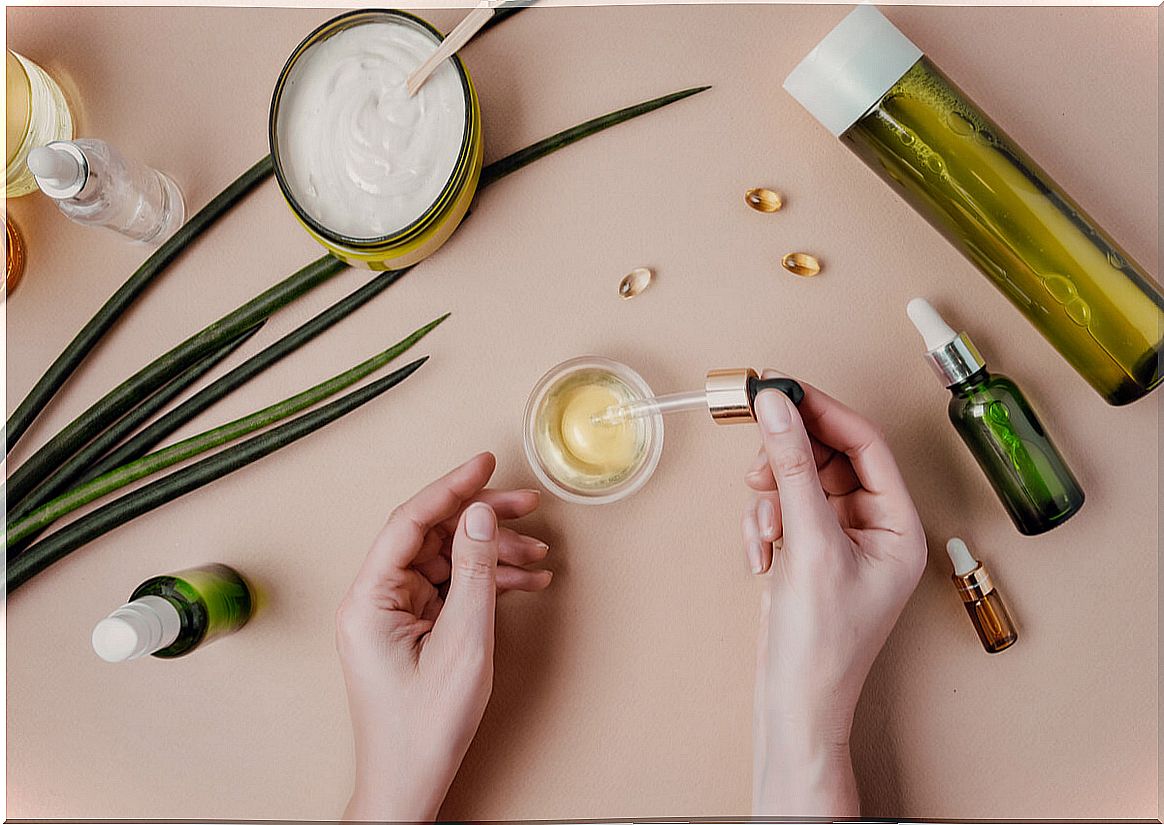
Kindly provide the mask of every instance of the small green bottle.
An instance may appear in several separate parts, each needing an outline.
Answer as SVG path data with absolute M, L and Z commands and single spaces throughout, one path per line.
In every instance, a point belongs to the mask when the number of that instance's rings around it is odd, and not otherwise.
M 1006 376 L 989 374 L 979 353 L 965 333 L 956 333 L 924 299 L 914 298 L 907 307 L 908 315 L 925 339 L 928 360 L 952 394 L 948 409 L 950 420 L 982 468 L 1019 531 L 1026 535 L 1041 534 L 1063 523 L 1080 509 L 1085 499 L 1082 490 L 1020 389 Z
M 240 574 L 226 565 L 210 564 L 148 579 L 134 590 L 129 601 L 96 625 L 92 635 L 93 649 L 103 659 L 110 662 L 128 661 L 149 654 L 161 658 L 172 658 L 184 655 L 217 638 L 234 632 L 242 627 L 252 615 L 254 601 L 251 590 Z

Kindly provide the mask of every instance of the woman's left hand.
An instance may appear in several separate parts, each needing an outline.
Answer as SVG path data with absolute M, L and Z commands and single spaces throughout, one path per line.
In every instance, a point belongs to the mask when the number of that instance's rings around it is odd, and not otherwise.
M 444 476 L 395 509 L 373 546 L 337 612 L 337 644 L 346 682 L 356 750 L 356 784 L 344 818 L 359 820 L 417 821 L 434 819 L 482 718 L 492 689 L 495 597 L 500 590 L 540 591 L 550 584 L 550 571 L 528 569 L 546 557 L 547 546 L 538 540 L 498 525 L 498 519 L 520 518 L 535 510 L 539 502 L 538 491 L 484 489 L 497 464 L 493 455 L 484 452 Z

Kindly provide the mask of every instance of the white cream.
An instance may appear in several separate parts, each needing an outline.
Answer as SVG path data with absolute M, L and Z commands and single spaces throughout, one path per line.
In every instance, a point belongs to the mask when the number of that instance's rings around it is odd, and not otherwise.
M 401 22 L 386 20 L 354 25 L 310 46 L 293 65 L 282 92 L 276 124 L 281 164 L 288 187 L 299 205 L 325 229 L 363 240 L 391 234 L 408 226 L 434 203 L 452 174 L 460 150 L 466 121 L 465 93 L 454 65 L 445 60 L 413 98 L 406 90 L 406 76 L 436 49 L 437 42 L 428 34 Z

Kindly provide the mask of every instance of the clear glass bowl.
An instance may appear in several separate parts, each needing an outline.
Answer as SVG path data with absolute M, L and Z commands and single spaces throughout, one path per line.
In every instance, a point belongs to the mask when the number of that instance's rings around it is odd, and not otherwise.
M 530 395 L 524 412 L 523 443 L 528 461 L 539 481 L 556 496 L 572 503 L 587 504 L 605 504 L 623 500 L 641 488 L 653 474 L 661 457 L 664 429 L 662 416 L 658 413 L 635 419 L 638 437 L 636 455 L 630 464 L 618 472 L 587 475 L 561 456 L 560 439 L 560 419 L 554 413 L 554 403 L 558 393 L 565 387 L 599 382 L 626 401 L 653 396 L 651 388 L 639 374 L 624 364 L 597 356 L 584 356 L 565 361 L 552 368 L 537 382 Z

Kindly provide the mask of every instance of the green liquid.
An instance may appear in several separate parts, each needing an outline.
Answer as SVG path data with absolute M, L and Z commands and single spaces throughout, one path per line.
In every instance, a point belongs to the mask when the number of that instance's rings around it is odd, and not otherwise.
M 212 564 L 169 575 L 153 577 L 139 586 L 130 597 L 130 601 L 149 595 L 165 598 L 178 609 L 180 620 L 179 635 L 172 644 L 151 654 L 161 658 L 173 658 L 187 654 L 199 646 L 236 631 L 246 623 L 253 611 L 253 597 L 245 580 L 232 568 L 219 564 Z
M 1144 396 L 1164 380 L 1160 365 L 1164 338 L 1164 295 L 1157 284 L 995 124 L 924 56 L 888 91 L 879 103 L 842 136 L 850 148 L 981 270 L 1069 362 L 1110 404 L 1125 404 Z
M 1082 507 L 1084 493 L 1018 387 L 1005 376 L 991 375 L 984 368 L 963 383 L 950 387 L 953 395 L 948 408 L 951 421 L 985 473 L 1019 531 L 1027 535 L 1043 533 L 1063 523 Z

